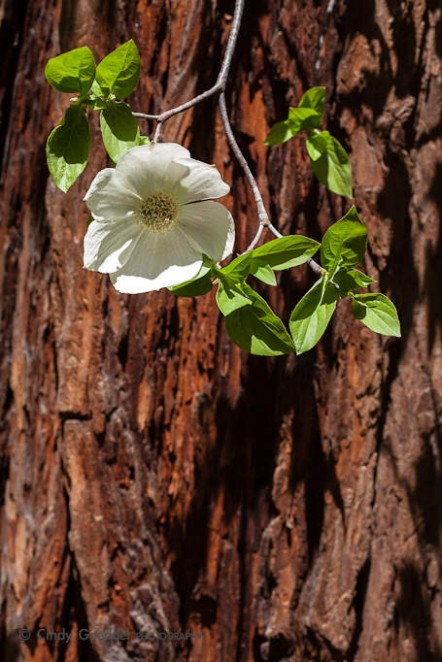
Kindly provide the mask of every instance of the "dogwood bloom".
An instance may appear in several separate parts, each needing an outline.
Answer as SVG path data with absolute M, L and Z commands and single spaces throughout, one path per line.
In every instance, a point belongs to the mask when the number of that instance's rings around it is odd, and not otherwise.
M 225 195 L 230 190 L 215 167 L 191 158 L 189 151 L 176 143 L 154 143 L 133 148 L 122 157 L 115 168 L 107 168 L 99 172 L 93 181 L 84 199 L 93 216 L 84 240 L 84 266 L 88 269 L 110 274 L 111 281 L 119 292 L 138 293 L 178 285 L 196 276 L 201 268 L 203 253 L 217 262 L 231 254 L 235 235 L 233 220 L 228 210 L 222 205 L 211 200 Z

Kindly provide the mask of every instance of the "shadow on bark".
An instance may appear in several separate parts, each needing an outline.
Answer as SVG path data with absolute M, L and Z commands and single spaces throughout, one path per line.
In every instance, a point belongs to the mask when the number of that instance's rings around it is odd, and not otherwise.
M 247 389 L 233 407 L 225 397 L 218 398 L 216 409 L 216 442 L 204 456 L 200 465 L 196 467 L 196 486 L 189 514 L 184 522 L 176 522 L 170 534 L 170 545 L 176 552 L 176 560 L 171 569 L 181 604 L 181 622 L 185 623 L 190 612 L 199 612 L 203 625 L 208 627 L 215 622 L 217 614 L 216 595 L 211 595 L 210 587 L 198 586 L 198 579 L 206 568 L 210 532 L 206 526 L 210 518 L 210 510 L 221 491 L 225 495 L 224 516 L 227 527 L 240 507 L 241 511 L 241 527 L 239 545 L 243 544 L 246 535 L 244 518 L 247 512 L 255 510 L 261 494 L 270 492 L 278 442 L 278 420 L 274 414 L 278 366 L 284 359 L 272 362 L 249 356 L 248 365 Z

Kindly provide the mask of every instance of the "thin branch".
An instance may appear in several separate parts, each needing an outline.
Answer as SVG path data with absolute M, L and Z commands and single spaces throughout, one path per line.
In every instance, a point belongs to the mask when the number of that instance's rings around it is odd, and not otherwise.
M 143 112 L 132 112 L 132 114 L 133 116 L 148 120 L 157 120 L 159 116 L 160 115 L 141 113 Z
M 241 24 L 245 1 L 243 0 L 235 0 L 235 8 L 230 32 L 224 56 L 224 59 L 218 76 L 217 83 L 216 83 L 221 91 L 224 92 L 230 70 L 233 56 L 236 45 Z
M 265 228 L 268 228 L 275 237 L 279 238 L 284 237 L 271 223 L 256 181 L 246 160 L 235 138 L 230 122 L 225 99 L 225 90 L 239 33 L 244 8 L 245 0 L 235 0 L 235 7 L 232 24 L 221 67 L 215 84 L 210 88 L 187 102 L 156 115 L 136 112 L 134 116 L 148 120 L 156 120 L 157 124 L 153 139 L 155 143 L 160 139 L 162 126 L 168 119 L 189 109 L 219 93 L 219 105 L 221 117 L 228 142 L 233 152 L 248 181 L 254 197 L 259 220 L 259 224 L 254 237 L 244 253 L 251 251 L 257 246 Z M 312 270 L 319 276 L 323 276 L 323 269 L 311 258 L 308 263 Z M 334 7 L 335 0 L 330 0 L 326 12 L 327 21 Z M 319 70 L 321 61 L 319 54 L 315 69 Z M 322 47 L 323 34 L 321 35 L 319 47 L 319 53 Z
M 307 261 L 308 266 L 311 268 L 314 273 L 320 277 L 324 276 L 324 272 L 321 266 L 315 261 L 311 258 Z
M 241 255 L 244 255 L 249 252 L 253 250 L 257 245 L 258 244 L 262 234 L 265 226 L 263 224 L 259 224 L 258 229 L 252 241 L 246 249 Z
M 259 221 L 259 225 L 256 233 L 251 243 L 244 252 L 248 252 L 254 248 L 258 242 L 261 236 L 264 227 L 267 227 L 276 237 L 280 238 L 283 236 L 271 223 L 262 198 L 258 185 L 244 156 L 235 138 L 230 122 L 227 110 L 224 91 L 219 96 L 219 104 L 220 112 L 225 132 L 230 146 L 248 181 L 254 197 Z
M 277 238 L 281 238 L 284 236 L 278 232 L 274 226 L 270 223 L 266 225 L 260 223 L 258 227 L 257 231 L 253 239 L 246 249 L 242 254 L 243 255 L 253 250 L 258 244 L 264 229 L 265 228 L 269 229 Z
M 325 13 L 320 35 L 318 42 L 317 53 L 314 71 L 314 84 L 318 86 L 320 70 L 322 65 L 323 55 L 323 48 L 325 36 L 336 4 L 336 0 L 329 0 Z M 323 277 L 323 270 L 317 262 L 310 258 L 307 263 L 314 273 L 320 277 Z M 332 282 L 337 288 L 336 283 Z
M 214 95 L 223 92 L 225 88 L 230 70 L 233 56 L 238 37 L 240 27 L 244 8 L 245 0 L 235 0 L 235 8 L 230 32 L 223 60 L 216 83 L 209 89 L 190 100 L 178 106 L 163 112 L 154 118 L 158 123 L 153 140 L 156 141 L 160 138 L 162 125 L 166 121 L 171 117 L 191 108 Z
M 244 156 L 241 151 L 233 133 L 230 123 L 227 110 L 224 91 L 219 96 L 219 106 L 222 120 L 227 139 L 230 146 L 250 185 L 255 201 L 260 225 L 270 227 L 270 221 L 266 210 L 256 181 Z
M 268 227 L 271 232 L 278 238 L 282 238 L 283 236 L 270 222 L 268 226 Z
M 156 143 L 160 138 L 163 123 L 172 117 L 193 107 L 214 95 L 219 93 L 219 104 L 221 116 L 229 144 L 248 181 L 255 199 L 259 221 L 258 231 L 247 250 L 251 250 L 258 242 L 262 234 L 264 227 L 268 227 L 273 234 L 278 237 L 282 236 L 271 223 L 266 210 L 256 181 L 244 156 L 241 151 L 233 133 L 229 120 L 224 93 L 226 86 L 239 33 L 244 8 L 245 0 L 235 0 L 235 9 L 232 21 L 232 25 L 227 43 L 223 61 L 215 84 L 209 89 L 190 100 L 180 105 L 155 116 L 138 113 L 134 115 L 148 119 L 157 119 L 157 124 L 153 139 Z

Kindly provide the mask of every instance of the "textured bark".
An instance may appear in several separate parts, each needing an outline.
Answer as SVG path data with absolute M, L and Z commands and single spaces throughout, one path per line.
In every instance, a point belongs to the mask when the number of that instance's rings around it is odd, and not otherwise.
M 226 0 L 191 1 L 4 0 L 0 1 L 1 97 L 1 352 L 1 630 L 5 660 L 188 660 L 194 662 L 337 660 L 417 662 L 442 659 L 441 536 L 442 519 L 441 432 L 442 355 L 440 282 L 442 277 L 441 212 L 442 11 L 439 0 L 339 2 L 326 30 L 318 83 L 327 85 L 327 124 L 351 151 L 357 204 L 369 228 L 370 248 L 365 267 L 397 304 L 404 332 L 401 341 L 377 337 L 351 318 L 347 302 L 341 302 L 331 329 L 316 350 L 304 356 L 269 360 L 247 356 L 231 345 L 211 295 L 200 300 L 176 299 L 166 291 L 137 296 L 118 296 L 106 277 L 82 270 L 82 244 L 88 213 L 81 200 L 95 172 L 107 163 L 95 128 L 93 157 L 82 179 L 64 196 L 48 178 L 44 160 L 45 137 L 61 116 L 65 100 L 45 83 L 43 72 L 48 56 L 87 43 L 99 57 L 131 36 L 141 48 L 143 76 L 132 106 L 148 112 L 166 109 L 207 88 L 215 79 L 234 4 Z M 312 83 L 327 1 L 262 0 L 248 3 L 227 95 L 234 127 L 279 230 L 318 237 L 343 210 L 342 203 L 314 182 L 301 139 L 271 150 L 262 145 L 268 129 Z M 233 186 L 229 205 L 238 224 L 238 249 L 253 236 L 256 221 L 251 194 L 227 147 L 214 100 L 167 122 L 164 139 L 185 143 L 197 158 L 216 163 Z M 271 303 L 287 316 L 313 276 L 301 268 L 285 276 Z M 81 640 L 80 629 L 129 632 L 128 640 Z M 193 632 L 193 639 L 138 641 L 138 632 Z M 37 639 L 36 629 L 72 633 L 69 643 Z M 14 631 L 27 627 L 34 633 L 29 642 L 21 642 Z

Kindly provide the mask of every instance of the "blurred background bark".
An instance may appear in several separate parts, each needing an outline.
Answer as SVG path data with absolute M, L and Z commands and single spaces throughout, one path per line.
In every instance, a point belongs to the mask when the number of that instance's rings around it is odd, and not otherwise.
M 48 57 L 81 45 L 90 45 L 98 59 L 132 36 L 142 56 L 142 79 L 131 106 L 138 111 L 158 112 L 191 98 L 215 81 L 233 12 L 233 0 L 15 0 L 0 0 L 1 104 L 1 383 L 0 478 L 1 612 L 2 660 L 143 660 L 208 662 L 302 660 L 413 661 L 442 660 L 441 533 L 442 520 L 441 431 L 442 382 L 441 109 L 441 0 L 338 2 L 325 29 L 321 68 L 315 81 L 315 62 L 328 4 L 327 0 L 248 0 L 227 94 L 234 130 L 258 180 L 274 223 L 283 233 L 298 232 L 318 238 L 344 211 L 345 203 L 316 184 L 301 139 L 271 150 L 262 144 L 270 126 L 315 82 L 327 86 L 327 125 L 352 153 L 356 204 L 369 228 L 369 251 L 365 268 L 397 305 L 404 333 L 400 341 L 376 336 L 351 318 L 348 302 L 341 302 L 331 329 L 316 350 L 304 356 L 264 359 L 248 356 L 231 345 L 211 294 L 201 300 L 177 299 L 166 291 L 126 297 L 115 293 L 107 277 L 82 270 L 82 244 L 88 213 L 82 199 L 96 171 L 107 164 L 94 115 L 92 161 L 78 183 L 64 196 L 49 179 L 44 159 L 45 138 L 61 117 L 66 99 L 45 84 L 44 67 Z M 238 225 L 238 252 L 254 234 L 256 222 L 252 196 L 227 147 L 214 99 L 166 123 L 163 139 L 188 145 L 194 157 L 216 163 L 233 189 L 227 200 Z M 302 268 L 282 276 L 282 290 L 271 301 L 286 318 L 314 276 Z M 71 633 L 70 642 L 36 639 L 36 629 Z M 191 632 L 193 637 L 177 643 L 158 633 Z M 98 638 L 105 631 L 129 634 L 110 641 Z M 33 631 L 28 643 L 18 640 L 17 628 Z M 149 642 L 135 639 L 139 630 L 155 635 Z M 83 642 L 82 629 L 96 634 Z

